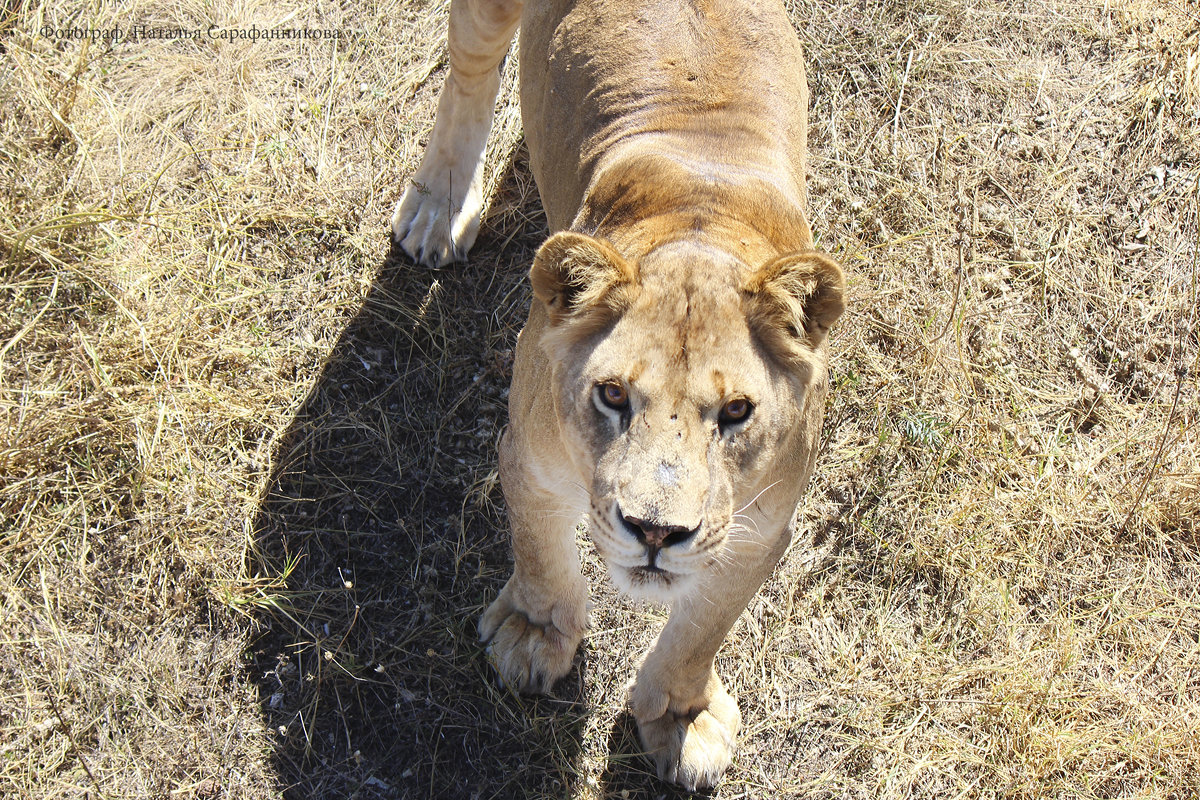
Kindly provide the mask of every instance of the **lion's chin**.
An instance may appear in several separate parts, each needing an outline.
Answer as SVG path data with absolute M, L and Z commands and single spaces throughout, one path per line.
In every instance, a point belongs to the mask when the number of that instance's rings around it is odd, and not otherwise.
M 687 593 L 694 581 L 694 576 L 669 571 L 642 565 L 631 567 L 608 563 L 609 573 L 614 583 L 622 593 L 636 599 L 667 604 L 672 603 Z

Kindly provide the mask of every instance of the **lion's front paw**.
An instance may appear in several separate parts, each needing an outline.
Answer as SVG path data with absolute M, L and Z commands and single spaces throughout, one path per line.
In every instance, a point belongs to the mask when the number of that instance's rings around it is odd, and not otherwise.
M 402 195 L 391 220 L 393 238 L 415 261 L 434 267 L 465 258 L 478 233 L 483 202 L 483 172 L 486 143 L 500 79 L 497 71 L 477 80 L 448 80 L 440 98 L 436 122 L 421 164 Z
M 521 693 L 548 693 L 555 683 L 570 671 L 574 655 L 586 627 L 586 603 L 582 598 L 556 604 L 543 614 L 536 614 L 522 606 L 527 605 L 517 601 L 510 582 L 482 616 L 480 623 L 480 637 L 488 646 L 489 655 L 504 684 Z
M 731 763 L 735 740 L 741 725 L 741 715 L 734 698 L 718 683 L 709 692 L 707 701 L 683 710 L 672 710 L 667 694 L 635 685 L 631 697 L 631 704 L 638 721 L 639 736 L 646 753 L 655 761 L 659 778 L 680 785 L 690 791 L 715 786 Z M 667 709 L 655 718 L 644 718 L 638 712 L 652 714 L 660 708 Z
M 466 177 L 459 176 L 458 180 L 466 184 L 461 190 L 451 186 L 450 181 L 433 179 L 427 184 L 416 178 L 411 180 L 395 210 L 392 220 L 393 239 L 416 261 L 429 266 L 438 267 L 450 262 L 464 259 L 478 233 L 482 201 L 480 181 L 469 172 Z

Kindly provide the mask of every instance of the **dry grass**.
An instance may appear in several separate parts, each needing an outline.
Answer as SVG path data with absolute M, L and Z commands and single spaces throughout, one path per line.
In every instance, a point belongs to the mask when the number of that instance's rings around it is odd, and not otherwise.
M 386 218 L 422 148 L 443 66 L 445 2 L 354 7 L 283 0 L 149 1 L 79 5 L 9 0 L 0 15 L 0 653 L 0 795 L 8 797 L 658 797 L 670 792 L 648 776 L 620 703 L 635 645 L 650 638 L 663 613 L 617 600 L 589 560 L 599 607 L 578 668 L 550 700 L 515 699 L 497 687 L 474 640 L 474 621 L 510 569 L 494 466 L 513 342 L 529 297 L 522 273 L 545 228 L 520 148 L 511 64 L 493 151 L 496 196 L 471 264 L 431 275 L 387 254 Z M 812 94 L 812 217 L 821 242 L 852 270 L 852 308 L 833 336 L 835 385 L 822 462 L 806 511 L 812 540 L 797 545 L 740 622 L 720 658 L 740 696 L 748 729 L 721 797 L 1195 797 L 1200 795 L 1200 415 L 1197 262 L 1200 207 L 1200 11 L 1194 3 L 1129 0 L 1098 7 L 1058 0 L 794 3 L 789 4 L 807 49 Z M 135 25 L 295 27 L 359 32 L 333 42 L 51 41 L 39 29 Z

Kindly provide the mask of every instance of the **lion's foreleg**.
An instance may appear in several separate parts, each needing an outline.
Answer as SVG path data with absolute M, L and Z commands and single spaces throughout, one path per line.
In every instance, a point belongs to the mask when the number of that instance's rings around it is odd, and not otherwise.
M 525 450 L 509 430 L 501 447 L 501 477 L 510 519 L 515 564 L 513 575 L 480 620 L 480 637 L 488 644 L 492 660 L 506 685 L 520 692 L 545 693 L 568 672 L 587 625 L 587 588 L 581 570 L 574 529 L 582 514 L 573 489 L 565 488 L 558 492 L 547 490 L 531 471 L 531 461 L 522 456 Z
M 508 49 L 523 8 L 523 0 L 452 0 L 448 36 L 450 68 L 441 93 L 435 123 L 422 163 L 403 193 L 392 217 L 393 238 L 416 260 L 434 267 L 465 257 L 477 235 L 482 204 L 483 159 L 500 82 L 499 65 Z
M 671 616 L 644 661 L 631 688 L 629 701 L 645 751 L 655 762 L 660 777 L 692 789 L 716 785 L 729 764 L 742 719 L 735 699 L 725 688 L 712 663 L 723 640 L 780 557 L 788 542 L 786 535 L 774 546 L 765 549 L 742 543 L 742 553 L 731 550 L 724 564 L 708 576 L 691 596 L 682 599 L 673 607 Z

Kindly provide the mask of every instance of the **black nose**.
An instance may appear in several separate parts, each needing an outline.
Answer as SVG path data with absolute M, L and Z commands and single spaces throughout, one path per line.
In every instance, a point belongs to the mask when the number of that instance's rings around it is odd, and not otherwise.
M 631 516 L 621 515 L 627 529 L 636 537 L 639 542 L 648 547 L 661 548 L 684 543 L 698 532 L 699 526 L 695 528 L 689 528 L 682 526 L 664 526 Z

